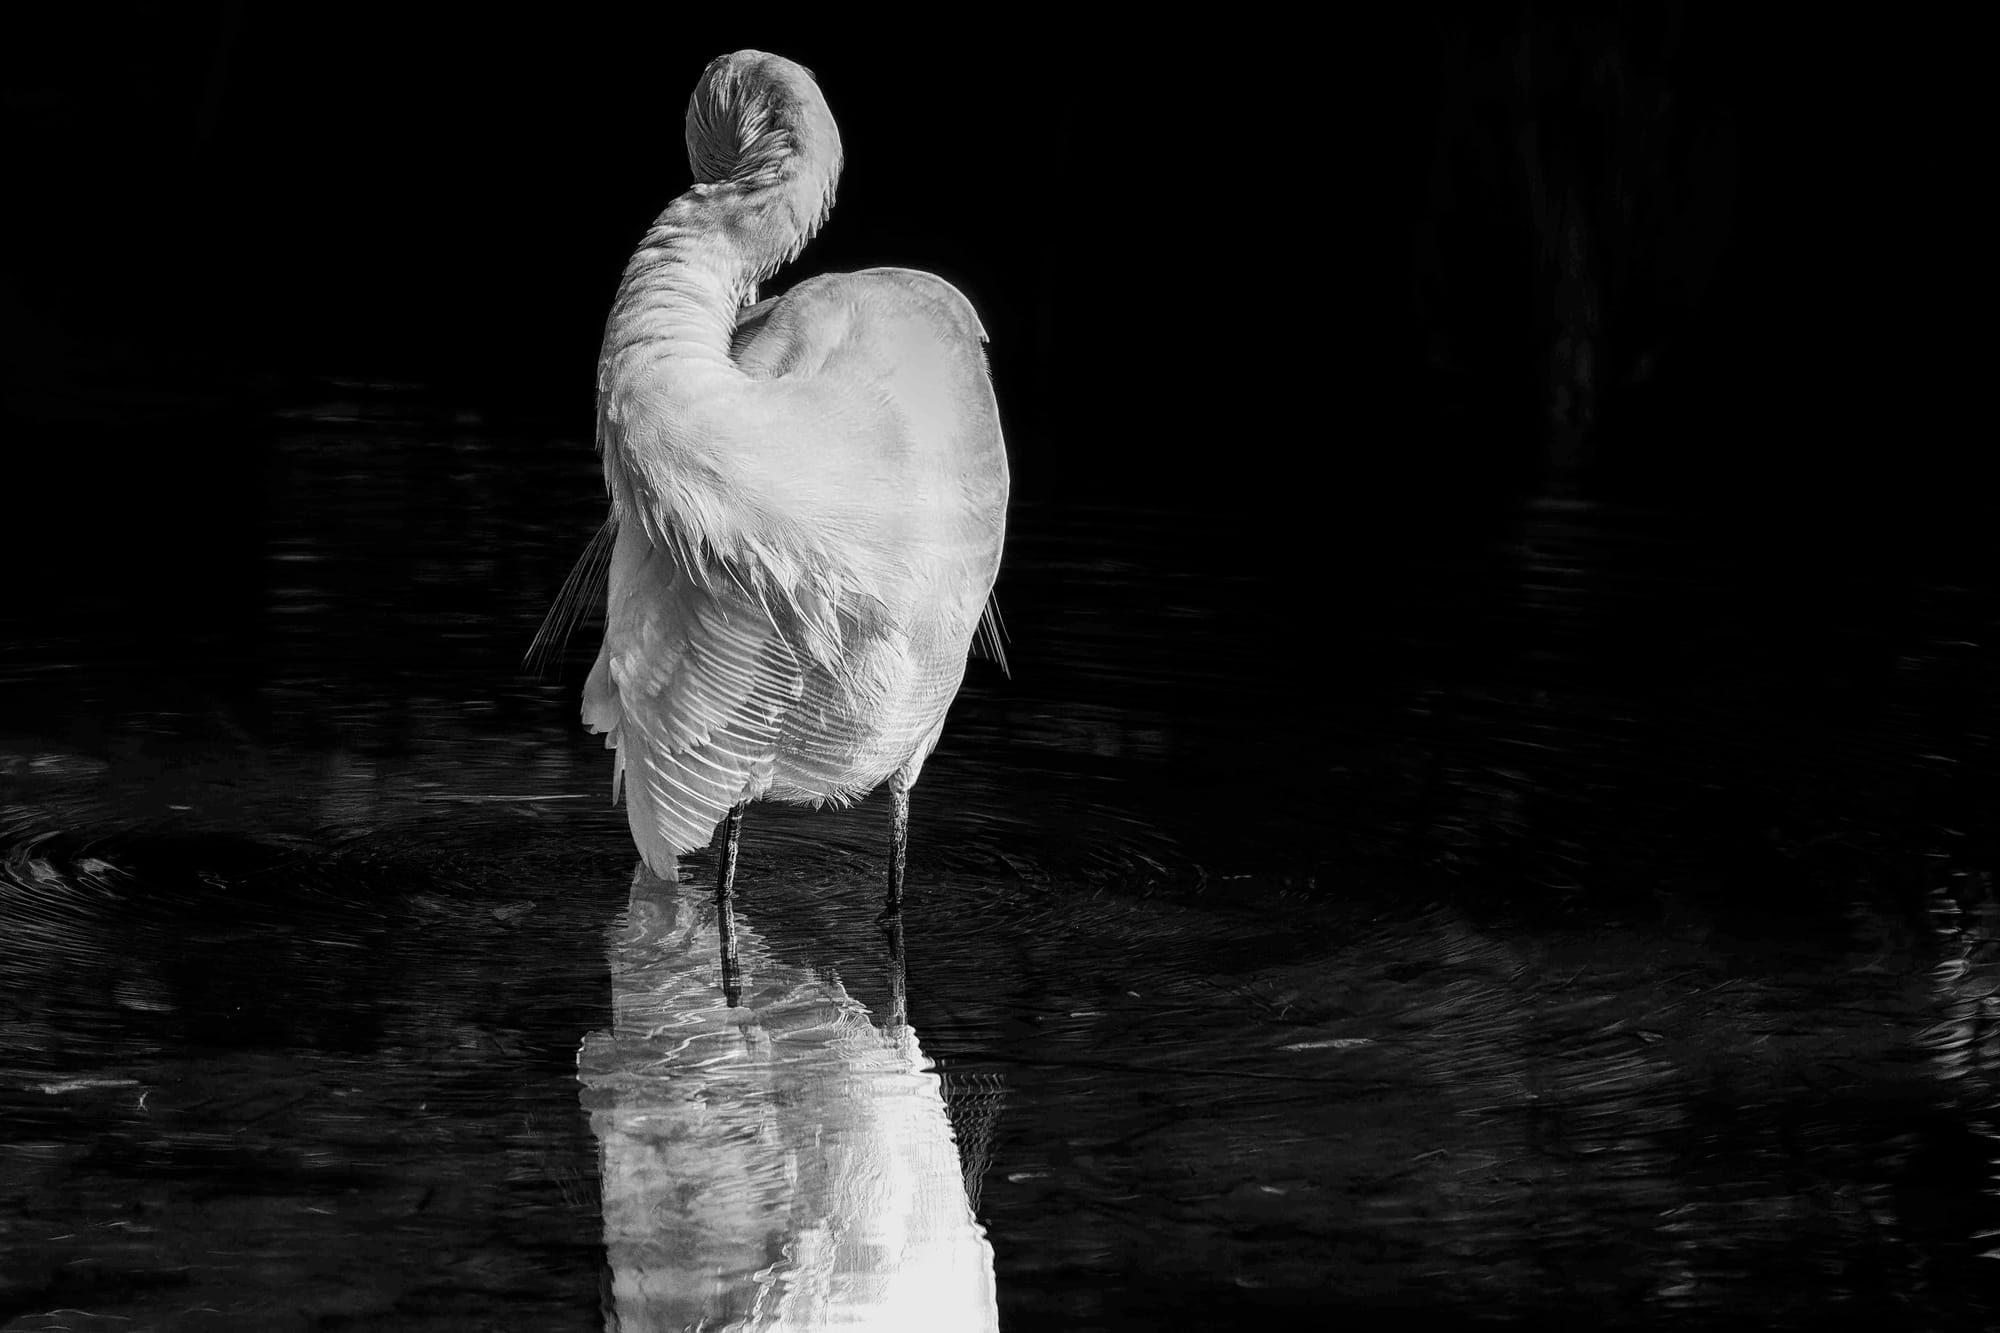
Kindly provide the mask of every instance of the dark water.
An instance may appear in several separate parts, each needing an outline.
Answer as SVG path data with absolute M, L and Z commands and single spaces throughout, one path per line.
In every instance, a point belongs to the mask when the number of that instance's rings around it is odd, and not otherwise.
M 917 795 L 901 983 L 876 926 L 887 811 L 752 808 L 739 875 L 750 1018 L 721 1009 L 700 891 L 640 884 L 601 748 L 574 717 L 591 626 L 539 677 L 519 659 L 602 506 L 587 445 L 465 415 L 407 388 L 345 385 L 215 444 L 252 477 L 188 522 L 153 514 L 111 579 L 26 590 L 8 609 L 0 758 L 0 1329 L 547 1329 L 662 1326 L 696 1305 L 747 1320 L 798 1277 L 825 1216 L 888 1228 L 959 1208 L 939 1234 L 976 1259 L 983 1225 L 1004 1327 L 1202 1328 L 1257 1315 L 1561 1327 L 1991 1327 L 2000 1243 L 2000 925 L 1992 775 L 1995 591 L 1981 525 L 1739 506 L 1496 499 L 1347 500 L 1281 535 L 1247 508 L 1022 501 L 1002 586 L 1013 676 L 978 662 Z M 893 1199 L 841 1162 L 905 1154 Z

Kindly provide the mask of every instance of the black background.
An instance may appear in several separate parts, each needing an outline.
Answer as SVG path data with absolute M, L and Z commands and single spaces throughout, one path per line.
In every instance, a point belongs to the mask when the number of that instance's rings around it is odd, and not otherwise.
M 13 564 L 44 591 L 60 571 L 120 567 L 242 522 L 257 493 L 258 415 L 330 375 L 418 382 L 495 423 L 586 441 L 600 323 L 630 245 L 688 178 L 680 130 L 688 89 L 712 55 L 755 44 L 813 67 L 842 126 L 849 163 L 833 220 L 793 275 L 890 263 L 937 270 L 969 293 L 988 326 L 1020 498 L 1133 498 L 1184 510 L 1193 530 L 1222 510 L 1269 520 L 1271 547 L 1245 557 L 1286 597 L 1322 558 L 1366 562 L 1372 537 L 1412 513 L 1533 485 L 1539 425 L 1529 235 L 1507 181 L 1506 131 L 1477 89 L 1502 77 L 1521 24 L 1587 34 L 1603 12 L 1688 131 L 1664 150 L 1622 258 L 1630 275 L 1608 356 L 1661 352 L 1643 388 L 1605 391 L 1598 489 L 1633 501 L 1768 507 L 1774 541 L 1896 546 L 1941 524 L 1975 523 L 1983 468 L 1958 402 L 1974 381 L 1979 159 L 1965 142 L 1974 83 L 1955 74 L 1966 34 L 1742 18 L 1730 9 L 1431 10 L 1302 26 L 1253 15 L 1110 25 L 1081 14 L 690 18 L 685 6 L 551 11 L 223 6 L 92 7 L 19 25 L 7 44 L 13 195 L 5 276 Z M 1604 113 L 1591 93 L 1555 90 L 1544 125 L 1587 142 Z M 1695 164 L 1686 147 L 1698 126 L 1718 127 L 1732 147 L 1730 171 Z M 1441 180 L 1454 208 L 1425 289 L 1417 244 L 1438 213 Z M 1441 337 L 1454 348 L 1449 377 L 1426 358 Z

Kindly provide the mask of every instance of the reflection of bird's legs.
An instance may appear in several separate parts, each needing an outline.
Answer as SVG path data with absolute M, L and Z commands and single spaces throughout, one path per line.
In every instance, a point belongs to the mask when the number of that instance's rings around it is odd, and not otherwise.
M 881 918 L 886 923 L 899 919 L 905 874 L 909 808 L 908 788 L 899 776 L 891 780 L 892 807 L 891 822 L 890 854 L 886 906 Z
M 904 956 L 902 919 L 898 916 L 885 919 L 882 923 L 888 946 L 890 997 L 888 1029 L 892 1035 L 899 1035 L 907 1025 L 907 988 Z
M 728 813 L 718 854 L 718 879 L 716 896 L 721 952 L 722 983 L 727 1004 L 733 1009 L 740 1003 L 740 968 L 737 952 L 733 912 L 733 883 L 737 864 L 740 833 L 744 804 L 739 802 Z

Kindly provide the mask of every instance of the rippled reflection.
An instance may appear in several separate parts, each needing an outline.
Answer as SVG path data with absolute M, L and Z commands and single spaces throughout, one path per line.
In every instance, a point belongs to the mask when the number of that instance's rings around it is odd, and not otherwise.
M 614 1027 L 586 1038 L 578 1064 L 600 1152 L 606 1242 L 612 1271 L 613 1329 L 785 1329 L 976 1330 L 997 1328 L 992 1252 L 972 1213 L 938 1077 L 924 1059 L 915 1034 L 897 1015 L 881 1028 L 836 979 L 779 961 L 750 924 L 738 922 L 738 945 L 747 983 L 743 1006 L 730 1010 L 721 998 L 714 897 L 686 885 L 666 883 L 640 870 L 611 948 Z

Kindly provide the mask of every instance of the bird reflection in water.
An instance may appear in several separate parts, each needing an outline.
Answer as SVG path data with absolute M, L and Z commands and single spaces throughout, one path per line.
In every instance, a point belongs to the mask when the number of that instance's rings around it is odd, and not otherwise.
M 673 1329 L 819 1330 L 844 1327 L 941 1333 L 998 1328 L 992 1251 L 972 1209 L 940 1082 L 896 1004 L 889 1025 L 880 1028 L 838 981 L 773 959 L 757 932 L 745 926 L 737 941 L 755 981 L 745 1006 L 721 1001 L 711 979 L 717 915 L 705 891 L 663 880 L 639 869 L 628 915 L 612 932 L 613 1027 L 587 1037 L 578 1060 L 584 1103 L 599 1144 L 605 1236 L 612 1278 L 607 1326 L 626 1332 Z

